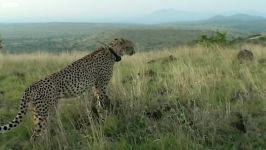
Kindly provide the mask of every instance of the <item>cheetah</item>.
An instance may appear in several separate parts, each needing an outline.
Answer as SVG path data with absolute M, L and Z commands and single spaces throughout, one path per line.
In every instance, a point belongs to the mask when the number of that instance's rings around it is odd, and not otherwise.
M 32 108 L 34 120 L 34 126 L 33 133 L 31 137 L 33 140 L 37 137 L 41 135 L 41 131 L 44 129 L 47 124 L 47 119 L 51 114 L 49 113 L 55 110 L 58 104 L 58 100 L 61 98 L 67 98 L 77 96 L 88 90 L 94 86 L 95 91 L 95 95 L 97 103 L 104 108 L 108 107 L 110 105 L 110 101 L 107 95 L 107 87 L 108 83 L 112 77 L 113 67 L 116 62 L 120 61 L 123 55 L 132 55 L 135 53 L 133 41 L 121 38 L 119 39 L 115 39 L 110 43 L 100 47 L 95 51 L 78 60 L 67 66 L 63 69 L 44 78 L 34 83 L 26 89 L 22 96 L 19 110 L 16 116 L 12 121 L 7 124 L 0 127 L 0 133 L 6 132 L 18 126 L 22 121 L 30 105 L 31 109 Z

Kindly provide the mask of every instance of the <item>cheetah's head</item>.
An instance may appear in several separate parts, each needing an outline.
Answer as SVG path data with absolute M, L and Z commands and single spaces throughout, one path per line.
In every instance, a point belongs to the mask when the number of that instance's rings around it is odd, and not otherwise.
M 119 39 L 115 39 L 110 43 L 112 44 L 110 44 L 113 49 L 114 49 L 117 54 L 121 56 L 126 55 L 131 55 L 135 54 L 135 52 L 134 45 L 132 41 L 121 38 Z

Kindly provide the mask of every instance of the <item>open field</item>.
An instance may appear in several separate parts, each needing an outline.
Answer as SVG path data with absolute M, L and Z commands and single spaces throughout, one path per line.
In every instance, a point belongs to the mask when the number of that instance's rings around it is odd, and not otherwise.
M 15 53 L 34 52 L 38 51 L 54 53 L 78 51 L 91 51 L 98 47 L 100 42 L 107 42 L 114 38 L 121 37 L 131 39 L 136 45 L 139 50 L 146 51 L 150 51 L 160 49 L 177 47 L 192 43 L 203 35 L 211 36 L 217 31 L 228 33 L 226 39 L 230 41 L 232 40 L 239 39 L 243 40 L 255 34 L 263 34 L 266 30 L 265 26 L 266 22 L 264 18 L 258 18 L 253 16 L 239 15 L 235 15 L 227 17 L 217 16 L 207 20 L 187 22 L 177 22 L 158 24 L 137 24 L 101 23 L 72 23 L 68 22 L 34 23 L 0 23 L 0 37 L 3 41 L 3 45 L 4 49 L 0 51 L 7 51 L 10 53 Z M 261 41 L 255 40 L 256 43 Z
M 230 40 L 241 37 L 241 38 L 245 38 L 251 35 L 266 32 L 264 25 L 266 21 L 258 22 L 248 21 L 244 22 L 238 21 L 225 21 L 217 20 L 213 21 L 209 20 L 210 21 L 194 22 L 190 22 L 163 24 L 146 25 L 142 24 L 128 24 L 94 23 L 18 23 L 8 24 L 0 23 L 0 39 L 3 39 L 4 50 L 13 53 L 34 52 L 39 51 L 52 52 L 91 51 L 98 47 L 99 45 L 98 41 L 107 42 L 114 38 L 121 37 L 130 39 L 136 43 L 138 49 L 148 51 L 165 48 L 171 48 L 184 45 L 192 42 L 203 35 L 212 35 L 216 31 L 227 32 L 229 41 Z
M 156 25 L 144 25 L 110 24 L 75 23 L 46 23 L 40 24 L 0 24 L 0 39 L 3 39 L 4 50 L 13 53 L 34 52 L 38 51 L 53 52 L 90 51 L 94 50 L 96 48 L 100 46 L 99 42 L 108 42 L 113 39 L 119 37 L 130 39 L 135 42 L 138 48 L 145 51 L 164 48 L 175 47 L 185 44 L 192 41 L 205 34 L 209 35 L 215 31 L 206 29 L 203 30 L 194 28 L 167 27 Z
M 17 149 L 21 150 L 36 149 L 131 149 L 261 149 L 266 149 L 266 54 L 265 47 L 250 45 L 232 48 L 218 47 L 207 48 L 198 46 L 192 47 L 181 47 L 174 49 L 169 49 L 153 52 L 140 53 L 130 57 L 123 57 L 123 61 L 115 65 L 114 74 L 109 89 L 110 99 L 115 106 L 113 110 L 105 115 L 104 122 L 98 123 L 89 117 L 91 94 L 85 93 L 79 97 L 61 100 L 57 118 L 53 125 L 53 131 L 47 133 L 35 143 L 29 142 L 33 127 L 31 114 L 29 113 L 23 123 L 16 129 L 8 133 L 0 135 L 0 149 Z M 32 83 L 65 66 L 86 54 L 82 52 L 53 54 L 45 53 L 21 54 L 12 54 L 0 55 L 0 124 L 8 123 L 14 117 L 18 109 L 20 98 L 24 89 Z M 236 54 L 242 48 L 251 48 L 256 58 L 252 61 L 236 61 Z

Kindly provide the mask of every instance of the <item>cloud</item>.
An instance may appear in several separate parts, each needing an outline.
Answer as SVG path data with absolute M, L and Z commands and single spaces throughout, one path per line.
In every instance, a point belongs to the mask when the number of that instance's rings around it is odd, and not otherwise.
M 19 3 L 15 2 L 6 2 L 1 5 L 3 9 L 4 8 L 18 8 L 19 7 Z

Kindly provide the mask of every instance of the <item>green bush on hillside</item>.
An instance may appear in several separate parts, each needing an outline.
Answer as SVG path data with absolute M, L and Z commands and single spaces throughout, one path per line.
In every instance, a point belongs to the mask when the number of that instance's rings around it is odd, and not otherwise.
M 230 42 L 227 37 L 227 33 L 223 33 L 218 31 L 216 31 L 214 35 L 210 36 L 204 35 L 200 36 L 200 38 L 196 40 L 196 43 L 204 46 L 210 46 L 217 45 L 221 46 L 228 45 Z

